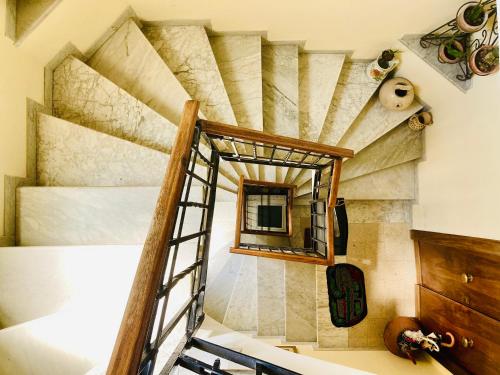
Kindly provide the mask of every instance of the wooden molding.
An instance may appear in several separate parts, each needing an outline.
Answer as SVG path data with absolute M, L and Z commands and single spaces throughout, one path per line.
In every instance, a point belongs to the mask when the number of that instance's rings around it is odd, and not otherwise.
M 186 101 L 183 114 L 176 136 L 174 144 L 157 202 L 151 225 L 144 246 L 135 277 L 107 371 L 107 375 L 133 375 L 137 374 L 149 326 L 151 322 L 155 298 L 160 284 L 167 255 L 166 246 L 174 229 L 178 202 L 181 196 L 187 169 L 190 162 L 189 158 L 199 106 L 199 101 Z

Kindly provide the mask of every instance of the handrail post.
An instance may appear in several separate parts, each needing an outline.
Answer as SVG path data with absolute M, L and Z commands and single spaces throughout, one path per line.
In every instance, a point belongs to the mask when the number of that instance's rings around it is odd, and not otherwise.
M 330 189 L 326 211 L 327 241 L 327 262 L 330 266 L 334 264 L 334 255 L 335 251 L 334 246 L 334 227 L 335 213 L 334 213 L 340 180 L 341 171 L 342 165 L 342 158 L 337 158 L 339 159 L 335 159 L 334 164 L 333 173 L 331 177 Z
M 170 239 L 175 226 L 177 207 L 182 191 L 189 163 L 189 159 L 199 107 L 199 102 L 190 100 L 185 103 L 183 114 L 178 129 L 171 154 L 157 202 L 152 221 L 144 246 L 113 351 L 107 370 L 107 375 L 137 375 L 149 325 L 151 321 L 155 298 L 162 280 L 162 274 L 167 258 L 167 243 Z
M 242 210 L 244 209 L 242 206 L 244 199 L 244 177 L 245 176 L 241 175 L 239 181 L 238 187 L 237 204 L 236 203 L 237 211 L 237 215 L 235 225 L 235 242 L 234 247 L 237 248 L 239 247 L 241 240 L 241 230 Z

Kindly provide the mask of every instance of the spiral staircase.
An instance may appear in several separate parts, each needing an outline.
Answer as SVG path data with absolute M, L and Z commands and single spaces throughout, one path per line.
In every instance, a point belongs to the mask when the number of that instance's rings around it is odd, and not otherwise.
M 134 17 L 122 19 L 85 55 L 69 47 L 62 51 L 47 68 L 45 108 L 35 107 L 33 118 L 36 128 L 36 185 L 17 188 L 16 217 L 16 247 L 5 249 L 0 255 L 9 272 L 0 274 L 0 289 L 2 293 L 0 344 L 0 372 L 7 374 L 43 374 L 36 368 L 53 368 L 52 374 L 81 374 L 108 360 L 140 252 L 147 232 L 185 100 L 198 99 L 202 118 L 246 128 L 355 150 L 355 157 L 343 164 L 339 194 L 346 199 L 351 224 L 364 223 L 363 214 L 386 218 L 396 211 L 403 223 L 409 215 L 410 201 L 415 200 L 415 164 L 422 154 L 422 134 L 409 129 L 405 120 L 423 108 L 417 100 L 404 111 L 389 111 L 377 99 L 378 83 L 366 76 L 366 61 L 356 61 L 341 53 L 307 52 L 295 43 L 271 43 L 258 34 L 214 33 L 200 25 L 141 21 Z M 252 179 L 292 183 L 298 186 L 293 209 L 308 216 L 311 175 L 289 168 L 220 162 L 205 310 L 211 318 L 234 330 L 257 336 L 277 336 L 288 342 L 307 342 L 322 348 L 349 348 L 345 335 L 328 326 L 328 313 L 324 267 L 228 253 L 234 237 L 236 190 L 240 174 Z M 99 350 L 81 344 L 83 338 L 105 332 Z M 41 343 L 46 337 L 55 340 L 53 357 L 45 353 Z M 60 331 L 72 331 L 71 337 L 58 337 Z M 300 229 L 291 241 L 302 241 Z M 90 330 L 84 322 L 97 322 Z M 56 359 L 64 351 L 65 360 Z M 186 227 L 195 225 L 188 218 Z

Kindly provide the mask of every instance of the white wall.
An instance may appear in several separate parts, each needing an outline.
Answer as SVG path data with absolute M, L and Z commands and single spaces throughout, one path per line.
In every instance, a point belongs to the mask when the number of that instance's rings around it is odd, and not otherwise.
M 418 198 L 413 211 L 413 227 L 417 229 L 496 239 L 500 239 L 500 81 L 500 75 L 474 78 L 472 89 L 465 94 L 460 91 L 413 54 L 406 51 L 398 74 L 410 78 L 417 86 L 419 96 L 433 108 L 434 124 L 425 130 L 425 152 L 423 160 L 418 164 Z
M 211 20 L 212 26 L 217 31 L 267 30 L 269 40 L 306 40 L 306 49 L 354 50 L 357 58 L 373 57 L 380 49 L 396 45 L 396 40 L 405 33 L 422 33 L 447 20 L 464 0 L 421 0 L 417 1 L 375 0 L 358 2 L 323 0 L 296 1 L 278 0 L 256 0 L 249 2 L 229 0 L 129 0 L 68 0 L 62 2 L 24 42 L 20 47 L 13 47 L 12 42 L 0 36 L 0 178 L 5 174 L 25 176 L 25 102 L 26 96 L 43 103 L 43 67 L 69 40 L 84 52 L 126 8 L 130 3 L 141 18 L 153 20 L 170 19 L 198 19 Z M 498 109 L 499 85 L 498 78 L 484 78 L 476 80 L 474 89 L 464 95 L 409 52 L 404 54 L 400 73 L 417 83 L 419 95 L 434 108 L 435 126 L 426 131 L 426 160 L 419 165 L 419 200 L 414 213 L 415 228 L 494 238 L 500 238 L 500 205 L 497 194 L 500 189 L 499 169 L 495 162 L 500 160 L 497 142 L 500 138 Z M 0 0 L 0 29 L 4 28 L 5 0 Z M 3 184 L 0 180 L 0 212 L 3 212 Z

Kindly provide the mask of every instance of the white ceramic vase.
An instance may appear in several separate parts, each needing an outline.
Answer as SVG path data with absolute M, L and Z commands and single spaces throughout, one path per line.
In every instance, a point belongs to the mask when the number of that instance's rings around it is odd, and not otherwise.
M 397 77 L 384 82 L 379 91 L 379 100 L 384 107 L 390 110 L 400 111 L 409 107 L 412 103 L 414 99 L 414 88 L 411 82 L 405 78 Z

